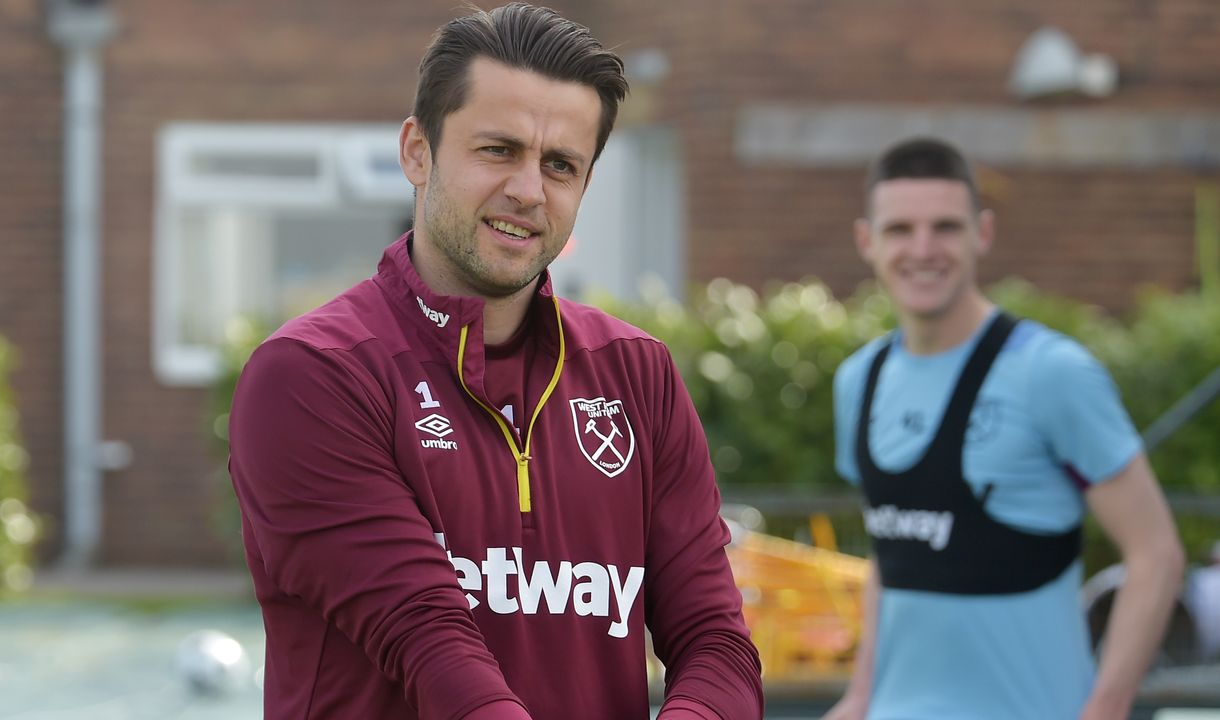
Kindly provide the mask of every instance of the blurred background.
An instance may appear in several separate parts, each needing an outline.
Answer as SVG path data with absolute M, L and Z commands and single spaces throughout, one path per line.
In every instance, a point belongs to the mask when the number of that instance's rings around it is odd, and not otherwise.
M 981 276 L 1002 305 L 1078 336 L 1109 367 L 1147 440 L 1194 566 L 1160 669 L 1150 677 L 1140 710 L 1217 705 L 1220 609 L 1210 566 L 1220 554 L 1220 287 L 1220 4 L 1212 0 L 769 0 L 565 1 L 549 4 L 586 25 L 624 57 L 633 88 L 583 204 L 573 240 L 553 270 L 560 294 L 601 304 L 669 342 L 704 420 L 728 515 L 755 534 L 733 556 L 768 668 L 772 704 L 806 714 L 839 686 L 854 642 L 857 556 L 866 550 L 856 500 L 833 472 L 830 380 L 838 361 L 893 323 L 851 243 L 851 222 L 861 213 L 864 167 L 886 144 L 917 133 L 948 138 L 977 161 L 984 202 L 998 213 L 999 238 Z M 411 110 L 417 63 L 435 27 L 460 13 L 452 0 L 211 0 L 0 0 L 0 593 L 0 718 L 51 718 L 257 716 L 261 626 L 245 580 L 235 504 L 224 468 L 228 398 L 244 357 L 269 330 L 371 274 L 383 248 L 411 225 L 411 189 L 397 166 L 396 130 Z M 1096 628 L 1115 582 L 1112 551 L 1094 531 L 1086 556 Z M 221 630 L 231 643 L 191 635 L 206 628 Z M 799 643 L 771 631 L 800 625 Z

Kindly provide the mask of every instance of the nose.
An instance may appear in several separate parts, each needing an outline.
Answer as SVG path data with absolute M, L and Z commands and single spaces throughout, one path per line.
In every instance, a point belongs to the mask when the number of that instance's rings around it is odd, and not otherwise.
M 925 257 L 931 254 L 933 249 L 935 240 L 933 229 L 926 225 L 920 225 L 916 226 L 910 247 L 913 255 L 917 257 Z
M 513 200 L 521 207 L 532 207 L 542 204 L 545 199 L 543 184 L 542 169 L 537 164 L 530 162 L 522 162 L 517 165 L 507 179 L 504 190 L 506 195 Z

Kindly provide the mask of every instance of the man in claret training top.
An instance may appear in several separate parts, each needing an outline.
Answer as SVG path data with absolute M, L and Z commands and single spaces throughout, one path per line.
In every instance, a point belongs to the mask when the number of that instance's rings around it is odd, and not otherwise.
M 334 719 L 351 720 L 646 720 L 649 716 L 645 659 L 645 624 L 667 671 L 663 720 L 756 720 L 762 716 L 760 669 L 723 547 L 728 540 L 703 431 L 664 345 L 605 313 L 555 297 L 545 269 L 568 241 L 583 193 L 627 89 L 621 62 L 580 26 L 546 9 L 516 3 L 457 19 L 440 28 L 421 63 L 415 110 L 400 131 L 400 162 L 415 191 L 416 228 L 387 249 L 373 277 L 277 331 L 254 353 L 237 386 L 231 421 L 231 472 L 242 510 L 246 552 L 267 629 L 265 712 L 268 720 Z

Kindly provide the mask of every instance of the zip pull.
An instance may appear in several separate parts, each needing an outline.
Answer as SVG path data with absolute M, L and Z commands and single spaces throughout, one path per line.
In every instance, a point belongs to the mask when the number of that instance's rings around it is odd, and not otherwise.
M 487 412 L 499 428 L 517 464 L 517 483 L 520 511 L 524 513 L 530 513 L 532 505 L 528 464 L 531 458 L 530 449 L 533 428 L 544 406 L 557 386 L 562 372 L 566 350 L 559 300 L 556 296 L 551 298 L 555 310 L 559 349 L 557 361 L 551 378 L 534 409 L 523 438 L 512 428 L 501 413 L 493 409 L 470 390 L 466 383 L 464 373 L 464 361 L 469 325 L 462 326 L 460 331 L 457 361 L 457 371 L 459 382 L 466 393 L 473 401 Z
M 529 455 L 521 454 L 517 456 L 517 476 L 518 494 L 520 502 L 520 512 L 527 513 L 531 511 L 531 499 L 529 473 L 528 464 L 530 459 Z

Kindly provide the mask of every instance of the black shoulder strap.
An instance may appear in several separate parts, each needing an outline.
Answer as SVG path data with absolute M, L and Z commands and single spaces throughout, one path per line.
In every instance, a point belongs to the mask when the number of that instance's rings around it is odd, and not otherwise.
M 1017 320 L 1005 312 L 999 310 L 993 318 L 961 372 L 953 394 L 946 409 L 936 441 L 942 438 L 955 443 L 963 437 L 979 391 L 991 367 L 1007 339 L 1017 324 Z
M 871 414 L 871 406 L 880 371 L 891 348 L 896 334 L 891 336 L 879 350 L 871 363 L 861 403 L 856 432 L 856 445 L 855 449 L 858 462 L 863 459 L 871 464 L 871 456 L 868 451 L 867 444 L 869 418 Z

